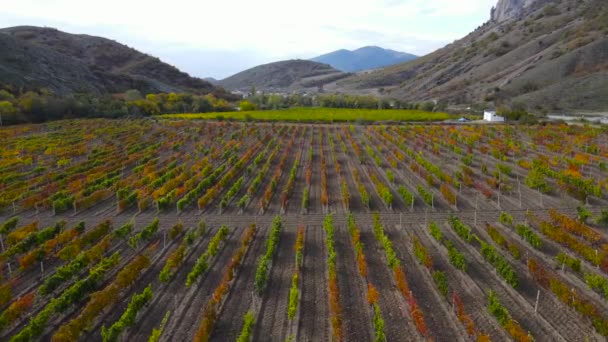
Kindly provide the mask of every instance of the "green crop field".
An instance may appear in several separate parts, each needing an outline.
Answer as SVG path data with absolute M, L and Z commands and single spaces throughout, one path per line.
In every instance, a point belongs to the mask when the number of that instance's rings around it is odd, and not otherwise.
M 440 121 L 449 119 L 453 117 L 446 113 L 438 113 L 415 110 L 394 110 L 390 109 L 384 110 L 356 109 L 314 108 L 291 108 L 293 109 L 265 111 L 232 112 L 188 114 L 169 114 L 157 116 L 161 118 L 174 119 L 228 119 L 239 120 L 284 121 L 317 122 L 337 122 L 360 121 L 414 121 L 418 122 L 427 121 Z

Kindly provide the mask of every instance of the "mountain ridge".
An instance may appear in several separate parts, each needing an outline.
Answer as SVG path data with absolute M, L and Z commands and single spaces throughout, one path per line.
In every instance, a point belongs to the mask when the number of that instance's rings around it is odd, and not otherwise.
M 248 91 L 254 86 L 257 90 L 282 92 L 289 91 L 302 91 L 306 89 L 316 90 L 326 84 L 351 75 L 332 68 L 330 65 L 307 60 L 295 59 L 264 64 L 245 70 L 217 82 L 217 84 L 231 90 Z
M 407 101 L 441 101 L 450 104 L 479 104 L 483 106 L 518 105 L 523 104 L 531 110 L 541 112 L 565 109 L 590 110 L 605 110 L 608 106 L 608 97 L 600 95 L 608 93 L 608 2 L 600 0 L 536 0 L 513 11 L 503 12 L 503 20 L 498 20 L 496 8 L 492 12 L 493 18 L 463 38 L 416 60 L 349 77 L 338 81 L 335 88 L 338 92 L 374 94 L 392 97 Z M 521 0 L 500 0 L 499 4 L 511 5 Z
M 341 49 L 309 59 L 313 61 L 328 64 L 337 69 L 346 72 L 355 72 L 374 69 L 388 66 L 412 60 L 418 57 L 415 55 L 403 52 L 387 49 L 372 45 L 366 46 L 353 50 Z
M 98 94 L 123 92 L 129 89 L 136 89 L 146 93 L 165 92 L 222 93 L 223 89 L 218 89 L 209 82 L 191 76 L 164 62 L 159 59 L 107 38 L 81 34 L 73 34 L 46 27 L 26 26 L 18 26 L 0 29 L 0 79 L 8 81 L 8 85 L 18 88 L 47 88 L 58 94 L 63 95 L 80 92 L 89 92 Z

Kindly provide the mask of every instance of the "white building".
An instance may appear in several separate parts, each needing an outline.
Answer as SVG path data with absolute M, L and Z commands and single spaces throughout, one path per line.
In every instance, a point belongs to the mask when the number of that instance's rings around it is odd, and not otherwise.
M 504 117 L 496 115 L 496 112 L 494 111 L 484 111 L 483 119 L 484 121 L 493 122 L 503 122 L 505 121 Z

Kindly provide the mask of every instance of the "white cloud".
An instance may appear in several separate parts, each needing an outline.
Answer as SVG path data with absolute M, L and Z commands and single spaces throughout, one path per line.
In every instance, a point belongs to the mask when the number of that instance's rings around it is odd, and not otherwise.
M 139 1 L 111 0 L 100 1 L 56 0 L 21 0 L 4 3 L 0 17 L 0 22 L 10 25 L 47 25 L 71 32 L 106 36 L 157 56 L 199 76 L 210 75 L 222 77 L 245 66 L 287 58 L 307 58 L 341 48 L 356 48 L 366 45 L 375 45 L 418 54 L 425 54 L 466 34 L 489 18 L 490 7 L 498 0 L 330 0 L 295 1 L 291 0 L 233 0 L 211 1 L 207 0 Z M 227 56 L 225 60 L 226 65 L 218 66 L 221 55 Z M 209 53 L 213 58 L 200 57 L 199 53 Z M 202 67 L 195 67 L 198 60 Z

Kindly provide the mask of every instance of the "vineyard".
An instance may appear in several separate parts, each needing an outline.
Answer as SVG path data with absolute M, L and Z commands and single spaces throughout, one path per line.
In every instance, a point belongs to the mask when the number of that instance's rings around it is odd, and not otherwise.
M 343 122 L 366 121 L 413 121 L 417 122 L 436 121 L 440 121 L 459 118 L 445 113 L 426 112 L 421 110 L 371 109 L 322 108 L 290 108 L 286 109 L 267 111 L 251 111 L 231 112 L 209 113 L 187 114 L 165 114 L 160 116 L 161 118 L 182 119 L 207 119 L 230 120 L 250 121 L 254 120 L 259 121 L 278 121 L 283 122 L 287 121 L 300 122 Z
M 0 299 L 0 341 L 446 341 L 604 341 L 608 335 L 608 135 L 605 130 L 585 126 L 388 125 L 313 124 L 150 119 L 146 120 L 77 120 L 0 128 Z

